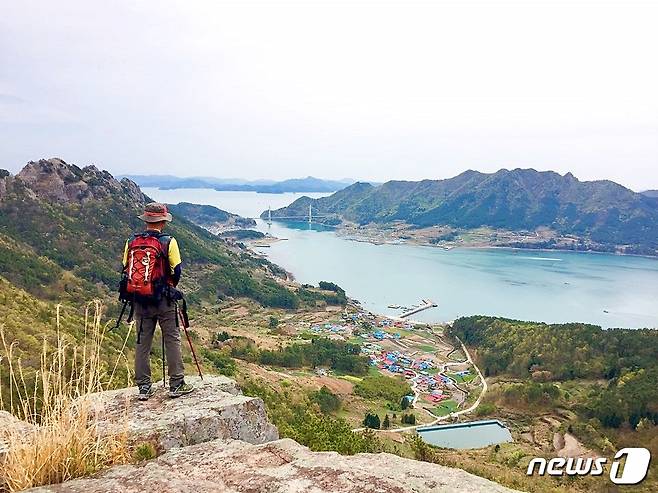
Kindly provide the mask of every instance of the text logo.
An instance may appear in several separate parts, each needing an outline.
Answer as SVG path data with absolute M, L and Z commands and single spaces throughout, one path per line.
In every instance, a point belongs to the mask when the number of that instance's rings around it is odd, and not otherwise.
M 527 471 L 527 475 L 534 475 L 537 468 L 537 474 L 541 476 L 547 474 L 551 476 L 580 476 L 584 475 L 601 476 L 604 471 L 604 466 L 609 460 L 605 458 L 565 458 L 559 457 L 548 460 L 543 458 L 536 458 L 530 461 Z M 651 458 L 650 451 L 645 448 L 623 448 L 616 453 L 612 462 L 610 472 L 610 479 L 613 483 L 623 485 L 633 485 L 639 483 L 646 478 Z M 625 457 L 624 465 L 622 469 L 622 461 Z
M 651 458 L 650 451 L 645 448 L 623 448 L 615 454 L 610 473 L 610 479 L 613 483 L 623 485 L 634 485 L 644 480 L 647 474 Z M 622 457 L 627 457 L 621 475 L 618 474 Z

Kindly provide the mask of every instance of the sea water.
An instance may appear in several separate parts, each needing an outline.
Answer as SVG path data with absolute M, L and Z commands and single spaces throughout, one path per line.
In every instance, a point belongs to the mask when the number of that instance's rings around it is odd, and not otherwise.
M 354 241 L 338 236 L 334 229 L 302 221 L 295 223 L 274 222 L 271 226 L 259 220 L 257 229 L 285 239 L 261 250 L 269 259 L 292 273 L 299 282 L 316 284 L 322 280 L 335 282 L 344 288 L 349 296 L 358 300 L 368 309 L 381 314 L 400 315 L 399 311 L 387 308 L 390 305 L 412 306 L 427 298 L 439 306 L 413 315 L 416 320 L 436 322 L 449 321 L 461 316 L 480 314 L 554 323 L 583 322 L 609 327 L 658 328 L 658 259 L 607 254 L 552 251 L 459 248 L 444 250 L 440 248 L 403 244 L 375 244 Z M 167 190 L 145 189 L 145 193 L 155 199 L 173 203 L 183 201 L 208 204 L 248 217 L 257 217 L 270 206 L 274 209 L 287 205 L 304 194 L 260 194 L 252 192 L 220 192 L 212 190 Z M 327 194 L 305 194 L 315 198 Z

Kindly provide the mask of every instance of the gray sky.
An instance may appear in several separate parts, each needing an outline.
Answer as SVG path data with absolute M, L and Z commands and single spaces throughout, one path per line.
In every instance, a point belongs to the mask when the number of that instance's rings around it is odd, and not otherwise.
M 375 180 L 445 178 L 469 168 L 485 171 L 519 167 L 571 171 L 581 179 L 609 178 L 635 189 L 658 188 L 658 66 L 656 62 L 658 3 L 549 1 L 428 3 L 330 2 L 116 1 L 23 1 L 5 1 L 0 18 L 0 166 L 15 172 L 30 159 L 57 156 L 80 165 L 94 163 L 115 173 L 159 173 L 277 179 L 307 175 Z

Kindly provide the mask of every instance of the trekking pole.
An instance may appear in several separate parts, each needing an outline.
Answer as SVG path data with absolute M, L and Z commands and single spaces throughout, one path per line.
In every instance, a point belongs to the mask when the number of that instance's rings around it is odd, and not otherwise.
M 201 380 L 203 380 L 203 375 L 189 334 L 187 329 L 189 325 L 188 319 L 180 308 L 176 302 L 177 318 L 177 322 L 180 320 L 188 342 L 192 354 L 198 371 L 198 375 L 200 376 Z
M 163 383 L 163 388 L 167 389 L 166 388 L 166 374 L 165 353 L 165 347 L 164 332 L 161 327 L 162 350 L 162 361 Z
M 201 380 L 203 380 L 203 376 L 197 357 L 190 337 L 188 332 L 187 327 L 183 326 L 192 354 Z

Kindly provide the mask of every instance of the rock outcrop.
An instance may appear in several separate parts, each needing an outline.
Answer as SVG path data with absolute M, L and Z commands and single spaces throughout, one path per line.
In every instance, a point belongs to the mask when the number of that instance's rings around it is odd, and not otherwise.
M 0 170 L 0 202 L 5 194 L 7 189 L 7 182 L 11 179 L 11 175 L 7 170 L 1 169 Z
M 342 456 L 334 452 L 314 452 L 290 439 L 278 439 L 277 429 L 268 422 L 261 399 L 244 396 L 233 381 L 225 377 L 211 376 L 203 380 L 191 379 L 198 388 L 192 394 L 173 400 L 165 397 L 165 392 L 160 390 L 147 402 L 137 401 L 135 388 L 95 394 L 92 405 L 98 412 L 98 424 L 101 432 L 127 432 L 132 444 L 152 443 L 163 453 L 158 458 L 140 463 L 114 467 L 94 476 L 29 490 L 37 493 L 74 492 L 86 493 L 162 491 L 171 492 L 352 492 L 357 493 L 373 492 L 386 493 L 421 492 L 508 493 L 512 490 L 461 470 L 403 458 L 385 453 Z
M 234 381 L 222 376 L 207 376 L 203 379 L 191 378 L 186 379 L 196 386 L 196 390 L 191 394 L 179 399 L 170 399 L 163 388 L 158 389 L 153 397 L 145 402 L 138 401 L 135 388 L 110 391 L 94 395 L 93 407 L 97 410 L 98 429 L 103 433 L 121 433 L 126 431 L 131 443 L 149 442 L 160 451 L 193 445 L 218 439 L 235 439 L 254 444 L 269 442 L 278 438 L 278 431 L 268 420 L 262 399 L 243 396 Z
M 63 203 L 69 203 L 74 202 L 83 203 L 94 199 L 98 200 L 110 197 L 121 197 L 125 200 L 136 205 L 143 204 L 144 200 L 143 194 L 135 183 L 125 178 L 120 182 L 113 178 L 111 174 L 92 165 L 83 168 L 70 164 L 58 158 L 52 158 L 29 162 L 16 176 L 27 188 L 37 196 L 45 200 Z
M 189 492 L 265 492 L 364 493 L 368 492 L 389 493 L 419 492 L 509 493 L 514 491 L 458 469 L 401 458 L 390 454 L 358 454 L 354 456 L 342 456 L 334 452 L 313 452 L 290 439 L 283 439 L 256 446 L 239 441 L 214 441 L 184 448 L 173 449 L 156 459 L 142 464 L 115 467 L 97 477 L 74 480 L 58 485 L 30 490 L 36 493 L 98 493 L 103 492 L 140 493 L 144 491 Z
M 8 451 L 10 446 L 9 439 L 5 437 L 5 433 L 2 431 L 11 430 L 10 439 L 21 438 L 33 432 L 35 428 L 32 424 L 28 423 L 17 418 L 7 411 L 0 410 L 0 461 L 4 455 Z

